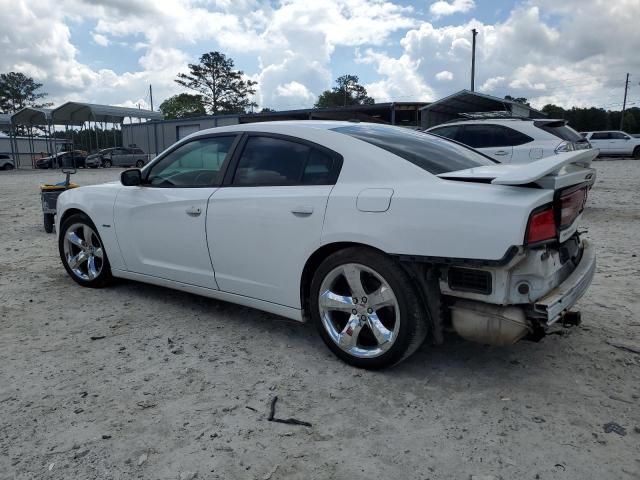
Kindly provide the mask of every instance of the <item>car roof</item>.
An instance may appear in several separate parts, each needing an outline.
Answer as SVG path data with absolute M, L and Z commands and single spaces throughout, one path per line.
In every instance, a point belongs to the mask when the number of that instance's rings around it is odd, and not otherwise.
M 565 122 L 567 121 L 563 119 L 556 119 L 546 118 L 542 119 L 538 118 L 523 118 L 519 117 L 515 118 L 503 118 L 498 117 L 494 118 L 462 119 L 453 120 L 440 124 L 430 128 L 436 128 L 460 124 L 480 124 L 484 123 L 497 124 L 503 123 L 526 122 L 540 122 L 544 123 Z
M 208 134 L 220 132 L 241 131 L 259 131 L 265 128 L 271 129 L 280 127 L 283 129 L 290 127 L 321 130 L 330 130 L 341 127 L 359 125 L 368 125 L 386 128 L 407 128 L 405 127 L 395 126 L 378 123 L 366 122 L 343 121 L 321 120 L 291 120 L 287 121 L 279 121 L 259 122 L 243 124 L 237 124 L 201 130 L 193 134 L 193 137 Z

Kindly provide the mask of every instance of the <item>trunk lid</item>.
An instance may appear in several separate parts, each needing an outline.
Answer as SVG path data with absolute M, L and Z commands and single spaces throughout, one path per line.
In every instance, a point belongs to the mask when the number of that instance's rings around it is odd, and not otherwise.
M 577 226 L 586 202 L 588 191 L 595 181 L 596 173 L 590 166 L 592 161 L 598 154 L 598 150 L 582 150 L 557 154 L 526 164 L 492 165 L 439 174 L 440 178 L 452 180 L 545 189 L 554 191 L 553 201 L 540 210 L 532 212 L 528 224 L 528 230 L 544 217 L 555 226 L 555 240 L 562 244 L 577 231 Z

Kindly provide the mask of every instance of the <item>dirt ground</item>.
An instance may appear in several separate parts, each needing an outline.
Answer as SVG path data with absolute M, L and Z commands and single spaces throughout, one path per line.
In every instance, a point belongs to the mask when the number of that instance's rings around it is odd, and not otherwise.
M 308 325 L 295 323 L 250 309 L 153 286 L 124 282 L 103 290 L 83 289 L 68 278 L 59 261 L 54 235 L 44 233 L 37 184 L 62 178 L 59 172 L 39 171 L 0 172 L 0 478 L 105 479 L 358 479 L 362 478 L 429 479 L 640 479 L 640 355 L 609 345 L 615 341 L 640 342 L 640 161 L 620 160 L 595 162 L 599 177 L 584 217 L 585 236 L 596 244 L 599 257 L 596 277 L 587 296 L 579 302 L 583 326 L 558 330 L 538 343 L 522 342 L 507 348 L 489 348 L 449 336 L 444 347 L 423 346 L 416 355 L 393 369 L 375 373 L 349 368 L 334 357 Z M 120 170 L 81 171 L 73 179 L 82 185 L 117 179 Z M 278 396 L 276 417 L 309 421 L 311 427 L 268 422 L 269 407 L 273 396 Z M 624 427 L 626 435 L 603 431 L 609 421 Z

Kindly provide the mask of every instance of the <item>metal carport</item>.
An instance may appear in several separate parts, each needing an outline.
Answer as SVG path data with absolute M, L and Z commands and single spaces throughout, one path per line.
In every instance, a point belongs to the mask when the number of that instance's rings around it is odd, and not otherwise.
M 52 110 L 52 121 L 54 125 L 68 125 L 83 126 L 87 121 L 91 130 L 91 122 L 98 123 L 111 123 L 113 132 L 114 146 L 116 146 L 115 125 L 119 123 L 121 132 L 125 118 L 129 118 L 131 124 L 133 118 L 148 120 L 162 120 L 164 115 L 160 112 L 136 108 L 105 105 L 77 102 L 68 102 Z M 96 151 L 100 148 L 97 128 L 94 128 L 96 133 Z
M 513 116 L 529 118 L 546 118 L 545 114 L 525 104 L 493 96 L 467 90 L 463 90 L 434 102 L 422 108 L 421 109 L 421 126 L 424 128 L 429 128 L 451 120 L 460 119 L 462 113 L 491 112 L 506 112 Z
M 122 124 L 125 118 L 134 118 L 150 120 L 159 120 L 163 119 L 163 113 L 135 108 L 114 106 L 75 102 L 68 102 L 52 110 L 52 123 L 55 125 L 74 125 L 78 126 L 90 121 L 116 124 L 117 123 Z

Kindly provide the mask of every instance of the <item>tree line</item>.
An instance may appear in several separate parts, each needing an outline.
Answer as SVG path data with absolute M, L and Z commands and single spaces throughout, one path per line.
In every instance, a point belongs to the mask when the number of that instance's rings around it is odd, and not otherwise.
M 160 110 L 167 119 L 185 118 L 208 114 L 212 115 L 246 113 L 253 110 L 258 104 L 250 98 L 255 95 L 257 82 L 245 77 L 244 72 L 235 69 L 234 61 L 222 53 L 214 51 L 203 54 L 197 64 L 188 64 L 189 73 L 179 73 L 174 82 L 196 93 L 182 93 L 172 96 L 160 104 Z M 358 76 L 352 75 L 344 75 L 337 78 L 334 87 L 321 93 L 313 107 L 322 108 L 353 105 L 372 104 L 376 101 L 367 94 L 365 87 L 360 84 Z M 260 112 L 274 112 L 275 110 L 265 107 Z

